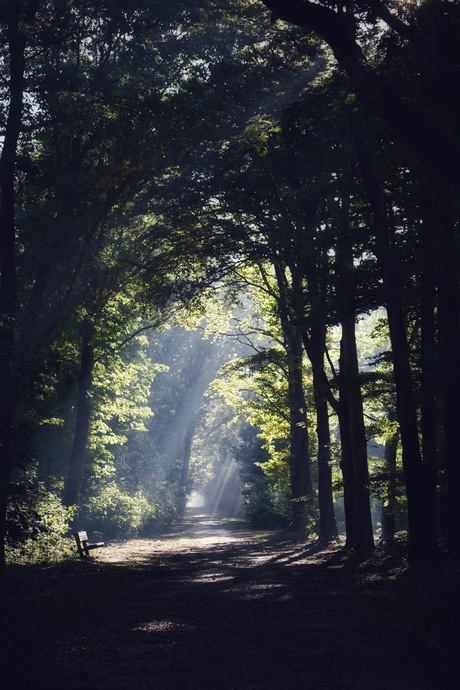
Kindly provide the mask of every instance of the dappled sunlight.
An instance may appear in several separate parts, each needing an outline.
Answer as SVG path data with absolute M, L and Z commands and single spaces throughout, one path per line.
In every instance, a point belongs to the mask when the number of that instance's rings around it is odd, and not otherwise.
M 458 687 L 448 683 L 454 677 L 452 624 L 458 619 L 457 584 L 445 578 L 443 589 L 450 588 L 448 610 L 435 586 L 424 591 L 424 608 L 420 603 L 415 579 L 393 577 L 393 563 L 378 554 L 358 565 L 341 546 L 322 547 L 315 543 L 292 541 L 286 533 L 257 533 L 203 516 L 175 526 L 166 538 L 112 543 L 84 562 L 75 559 L 53 569 L 36 570 L 31 578 L 14 580 L 3 607 L 11 629 L 2 646 L 3 656 L 25 682 L 14 687 L 63 688 L 70 690 L 182 690 L 186 688 L 232 690 L 294 690 L 302 679 L 315 687 L 352 689 L 372 687 L 377 690 L 399 687 L 415 690 L 425 687 Z M 439 658 L 442 684 L 432 683 L 430 658 Z M 390 658 L 406 670 L 403 675 L 385 662 Z M 23 667 L 24 650 L 35 671 Z M 30 683 L 37 668 L 43 684 Z M 342 682 L 344 672 L 351 679 L 349 685 Z M 425 637 L 427 621 L 432 635 Z
M 243 496 L 242 495 L 237 463 L 235 459 L 231 459 L 225 466 L 221 468 L 220 472 L 215 478 L 213 491 L 209 501 L 209 509 L 212 516 L 238 517 L 242 515 Z
M 183 623 L 180 623 L 176 621 L 164 620 L 153 620 L 139 625 L 131 629 L 135 632 L 137 631 L 139 632 L 156 633 L 169 632 L 173 631 L 177 632 L 185 629 L 189 629 L 189 626 Z
M 287 592 L 286 587 L 283 583 L 269 582 L 264 583 L 257 583 L 240 585 L 232 588 L 232 593 L 236 594 L 244 601 L 266 599 L 286 602 L 292 599 L 292 595 Z
M 207 515 L 200 515 L 176 525 L 168 534 L 156 539 L 135 539 L 108 543 L 106 547 L 97 552 L 96 559 L 101 562 L 110 563 L 124 562 L 127 558 L 131 564 L 146 564 L 159 557 L 158 565 L 161 565 L 161 554 L 201 552 L 210 548 L 240 543 L 254 544 L 260 549 L 260 540 L 264 540 L 272 533 L 264 531 L 256 532 L 249 530 L 244 523 L 217 520 Z M 261 562 L 268 557 L 259 552 L 254 558 Z M 247 528 L 238 530 L 242 525 Z
M 194 578 L 193 582 L 199 583 L 201 582 L 206 584 L 210 583 L 219 582 L 226 582 L 234 580 L 234 576 L 230 575 L 226 575 L 216 572 L 218 573 L 206 573 Z
M 165 550 L 165 543 L 160 540 L 140 539 L 120 542 L 112 542 L 107 544 L 106 548 L 98 552 L 96 557 L 98 561 L 109 563 L 115 563 L 124 561 L 127 557 L 129 552 L 129 560 L 133 563 L 150 560 L 153 554 L 158 553 Z

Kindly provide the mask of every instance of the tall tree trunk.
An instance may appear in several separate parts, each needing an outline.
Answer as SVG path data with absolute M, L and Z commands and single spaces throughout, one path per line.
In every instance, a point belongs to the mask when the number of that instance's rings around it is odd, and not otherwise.
M 337 539 L 338 533 L 333 500 L 330 443 L 330 433 L 328 399 L 333 398 L 324 369 L 324 359 L 326 346 L 325 327 L 317 321 L 313 313 L 311 321 L 310 336 L 303 332 L 303 343 L 312 367 L 313 385 L 316 413 L 318 453 L 317 459 L 318 471 L 319 525 L 319 541 L 328 543 Z M 339 404 L 334 400 L 334 409 L 338 410 Z
M 375 239 L 375 250 L 382 277 L 392 349 L 393 362 L 397 400 L 397 416 L 400 427 L 403 465 L 406 487 L 409 535 L 409 557 L 412 561 L 430 559 L 436 547 L 436 535 L 432 519 L 426 512 L 426 484 L 419 441 L 417 407 L 413 387 L 409 344 L 407 339 L 401 286 L 403 282 L 403 274 L 396 252 L 392 251 L 393 235 L 387 212 L 386 198 L 378 179 L 368 137 L 363 120 L 358 113 L 353 113 L 351 119 L 353 133 L 364 183 L 373 212 Z
M 437 499 L 437 481 L 439 465 L 437 423 L 436 361 L 438 357 L 437 352 L 436 331 L 437 291 L 436 285 L 437 221 L 438 210 L 432 199 L 432 195 L 426 187 L 421 194 L 421 204 L 424 217 L 422 225 L 421 250 L 421 271 L 422 275 L 421 290 L 421 362 L 420 399 L 423 467 L 426 486 L 426 514 L 434 530 L 437 525 L 438 504 Z
M 329 275 L 329 258 L 322 262 L 323 256 L 318 256 L 318 249 L 311 243 L 308 248 L 311 260 L 302 264 L 302 271 L 292 262 L 290 268 L 293 280 L 294 301 L 297 321 L 302 324 L 301 333 L 304 348 L 312 368 L 313 387 L 316 415 L 316 431 L 318 447 L 317 459 L 319 516 L 318 531 L 320 543 L 329 543 L 337 539 L 338 533 L 333 498 L 330 447 L 329 402 L 336 411 L 338 404 L 331 391 L 324 368 L 324 362 L 326 350 L 326 331 L 325 296 Z M 305 312 L 305 300 L 303 294 L 303 270 L 308 282 L 309 317 Z
M 312 496 L 312 486 L 310 473 L 309 438 L 307 422 L 306 405 L 303 384 L 303 349 L 301 333 L 289 317 L 290 306 L 288 302 L 284 269 L 279 265 L 275 264 L 275 268 L 280 295 L 279 304 L 281 321 L 288 363 L 288 388 L 290 419 L 290 456 L 289 461 L 291 489 L 292 513 L 292 529 L 297 531 L 305 528 L 308 507 Z
M 83 328 L 82 342 L 80 356 L 80 371 L 77 394 L 76 419 L 68 472 L 65 483 L 63 502 L 65 506 L 73 506 L 79 504 L 84 471 L 91 416 L 91 396 L 93 381 L 93 374 L 95 361 L 93 340 L 95 328 L 91 321 L 86 321 Z
M 335 515 L 333 499 L 330 445 L 330 436 L 329 413 L 327 401 L 323 396 L 317 395 L 316 390 L 314 391 L 315 398 L 317 425 L 318 459 L 318 483 L 319 505 L 319 540 L 323 543 L 329 543 L 337 539 L 338 533 Z
M 309 437 L 307 425 L 306 404 L 303 387 L 302 344 L 301 336 L 297 329 L 293 329 L 289 335 L 290 351 L 288 355 L 290 414 L 290 436 L 291 452 L 290 463 L 292 502 L 292 529 L 299 530 L 305 528 L 308 506 L 311 501 L 312 489 L 309 460 Z
M 387 495 L 383 502 L 381 519 L 382 527 L 382 543 L 388 543 L 394 540 L 396 528 L 396 466 L 399 432 L 395 431 L 385 442 L 384 461 L 385 459 L 385 469 L 388 474 L 387 489 Z
M 320 327 L 312 321 L 310 337 L 303 331 L 304 346 L 312 367 L 314 392 L 317 420 L 318 462 L 318 480 L 320 519 L 319 533 L 321 541 L 333 541 L 338 534 L 333 501 L 331 464 L 330 453 L 330 436 L 328 403 L 338 416 L 341 442 L 341 457 L 340 468 L 342 473 L 345 521 L 346 544 L 347 548 L 354 548 L 356 544 L 356 518 L 355 489 L 352 446 L 350 433 L 349 406 L 345 381 L 339 377 L 339 400 L 335 399 L 330 388 L 324 369 L 325 339 L 324 335 L 318 336 L 315 332 Z M 340 362 L 340 367 L 343 371 L 343 356 L 341 353 Z
M 0 569 L 5 571 L 5 557 L 4 546 L 6 513 L 10 472 L 12 461 L 12 431 L 17 401 L 16 396 L 17 389 L 15 351 L 16 321 L 16 272 L 15 239 L 14 180 L 15 174 L 14 153 L 9 151 L 5 141 L 2 158 L 0 162 L 0 336 L 0 501 Z
M 438 331 L 438 368 L 437 375 L 440 405 L 440 415 L 443 449 L 445 461 L 447 489 L 446 515 L 447 543 L 452 556 L 456 559 L 460 559 L 460 532 L 458 528 L 458 508 L 460 492 L 460 457 L 457 437 L 460 412 L 460 400 L 459 396 L 460 384 L 460 332 L 459 267 L 459 250 L 450 198 L 443 188 L 438 188 L 435 196 L 437 212 L 436 237 L 437 243 L 437 251 L 435 255 L 437 267 L 438 307 L 437 321 Z
M 17 378 L 15 354 L 17 303 L 15 216 L 15 181 L 16 155 L 22 120 L 24 84 L 25 54 L 28 27 L 34 20 L 39 2 L 34 0 L 26 4 L 23 13 L 20 0 L 9 0 L 6 7 L 8 47 L 10 63 L 9 72 L 9 101 L 7 121 L 3 133 L 3 143 L 0 161 L 0 356 L 0 553 L 0 572 L 6 571 L 5 554 L 5 538 L 6 516 L 12 456 L 13 426 L 17 401 Z
M 341 455 L 340 468 L 342 473 L 345 522 L 346 547 L 350 549 L 356 547 L 357 537 L 357 514 L 355 496 L 355 483 L 350 423 L 349 404 L 348 396 L 344 378 L 339 375 L 339 424 L 341 451 Z M 343 348 L 341 343 L 340 366 L 340 371 L 344 371 L 343 352 Z
M 374 547 L 373 530 L 370 505 L 367 443 L 356 341 L 356 290 L 354 272 L 352 241 L 350 234 L 348 213 L 349 201 L 349 176 L 344 175 L 344 191 L 341 209 L 334 199 L 328 198 L 329 209 L 339 233 L 335 249 L 335 265 L 337 285 L 337 306 L 342 329 L 340 364 L 340 384 L 342 415 L 346 412 L 348 430 L 344 428 L 346 422 L 342 418 L 341 431 L 345 432 L 344 440 L 346 445 L 345 453 L 351 452 L 351 459 L 346 458 L 345 462 L 351 462 L 353 469 L 351 476 L 353 489 L 354 548 L 360 551 L 366 551 Z
M 353 470 L 355 513 L 355 546 L 357 550 L 364 551 L 373 548 L 374 544 L 370 505 L 366 429 L 365 431 L 362 396 L 360 384 L 355 329 L 355 313 L 342 320 L 342 353 L 340 373 L 346 395 L 349 420 L 349 425 Z

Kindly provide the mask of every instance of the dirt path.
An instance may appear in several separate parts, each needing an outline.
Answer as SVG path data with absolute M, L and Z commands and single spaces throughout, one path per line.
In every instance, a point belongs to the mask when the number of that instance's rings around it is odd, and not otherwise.
M 338 549 L 321 551 L 280 538 L 239 529 L 202 517 L 187 522 L 160 540 L 136 540 L 98 550 L 92 562 L 71 561 L 56 567 L 15 572 L 8 580 L 2 605 L 4 638 L 1 642 L 0 661 L 9 674 L 8 690 L 39 688 L 49 690 L 290 690 L 296 688 L 328 689 L 455 690 L 460 686 L 458 621 L 460 608 L 456 576 L 450 572 L 434 583 L 431 575 L 408 575 L 395 563 L 375 560 L 353 570 Z

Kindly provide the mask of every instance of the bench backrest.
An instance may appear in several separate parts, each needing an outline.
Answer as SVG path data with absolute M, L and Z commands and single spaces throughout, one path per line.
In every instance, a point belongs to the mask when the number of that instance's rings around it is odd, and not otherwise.
M 88 537 L 86 531 L 79 531 L 81 532 L 76 532 L 74 536 L 81 542 L 88 541 Z

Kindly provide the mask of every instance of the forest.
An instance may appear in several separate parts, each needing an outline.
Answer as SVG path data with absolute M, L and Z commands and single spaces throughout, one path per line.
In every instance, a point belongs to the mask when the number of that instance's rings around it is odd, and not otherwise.
M 207 512 L 241 518 L 260 529 L 280 529 L 324 545 L 337 542 L 359 555 L 399 539 L 412 563 L 459 557 L 460 458 L 457 443 L 460 338 L 458 274 L 460 147 L 460 5 L 452 0 L 381 1 L 215 0 L 0 0 L 0 517 L 1 569 L 64 558 L 75 551 L 71 531 L 82 527 L 99 540 L 157 536 L 182 519 L 191 496 L 201 495 Z

